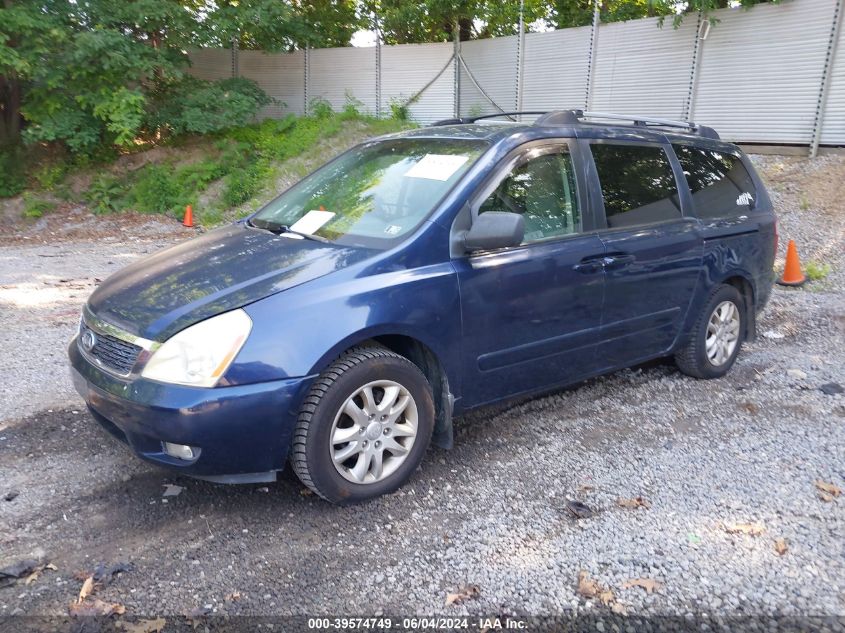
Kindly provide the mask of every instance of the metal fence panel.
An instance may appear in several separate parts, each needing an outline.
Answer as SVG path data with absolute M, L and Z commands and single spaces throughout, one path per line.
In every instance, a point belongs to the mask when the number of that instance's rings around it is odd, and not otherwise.
M 714 15 L 719 21 L 711 30 L 701 49 L 698 83 L 691 116 L 695 121 L 712 126 L 726 139 L 747 142 L 788 143 L 808 144 L 811 140 L 814 117 L 835 0 L 793 1 L 775 5 L 760 4 L 748 11 L 737 9 L 718 10 Z
M 668 20 L 661 30 L 652 18 L 600 26 L 597 32 L 590 108 L 594 110 L 680 118 L 689 110 L 690 119 L 715 127 L 725 139 L 748 143 L 810 144 L 826 54 L 837 0 L 795 0 L 775 4 L 763 3 L 750 10 L 724 9 L 714 12 L 715 23 L 704 41 L 699 38 L 695 14 L 687 15 L 678 30 Z M 525 35 L 521 61 L 517 59 L 518 36 L 463 42 L 462 57 L 482 90 L 476 87 L 465 70 L 458 70 L 461 94 L 457 95 L 452 43 L 414 44 L 381 47 L 381 96 L 378 104 L 376 48 L 317 49 L 309 52 L 306 79 L 304 52 L 268 55 L 257 51 L 238 52 L 238 74 L 256 80 L 269 94 L 287 105 L 264 108 L 261 116 L 279 116 L 287 112 L 302 112 L 305 98 L 324 98 L 337 110 L 344 108 L 347 92 L 369 113 L 389 114 L 391 101 L 404 102 L 426 88 L 410 106 L 410 116 L 422 124 L 453 116 L 459 96 L 461 114 L 496 112 L 483 90 L 503 109 L 543 110 L 584 107 L 588 82 L 591 26 Z M 829 72 L 829 90 L 820 137 L 822 144 L 845 144 L 845 29 Z M 217 80 L 233 76 L 232 53 L 229 49 L 191 50 L 192 74 L 203 79 Z M 522 68 L 520 104 L 517 96 L 519 64 Z M 696 42 L 698 46 L 697 67 L 693 64 Z
M 500 112 L 500 108 L 506 111 L 513 111 L 516 107 L 517 67 L 517 56 L 518 36 L 509 36 L 488 39 L 468 41 L 461 44 L 461 54 L 464 62 L 482 90 L 497 104 L 498 108 L 491 103 L 476 86 L 464 68 L 460 68 L 460 104 L 461 114 L 466 115 Z
M 233 75 L 232 60 L 232 51 L 228 49 L 202 48 L 189 51 L 190 69 L 190 74 L 202 80 L 213 81 L 231 78 Z
M 661 29 L 656 18 L 604 24 L 599 27 L 595 61 L 592 98 L 589 108 L 594 111 L 641 114 L 667 118 L 683 118 L 688 97 L 696 31 L 695 15 L 686 17 L 679 29 L 673 29 L 670 18 Z
M 347 47 L 330 49 L 313 49 L 309 51 L 308 99 L 321 98 L 327 100 L 335 111 L 341 111 L 347 102 L 347 96 L 364 104 L 357 106 L 365 113 L 375 114 L 377 110 L 376 97 L 376 47 L 361 48 Z
M 258 118 L 270 117 L 279 118 L 289 113 L 304 114 L 304 51 L 298 51 L 291 53 L 265 53 L 261 51 L 238 51 L 238 71 L 240 76 L 253 80 L 270 96 L 278 101 L 274 104 L 261 109 Z
M 540 33 L 529 33 L 525 35 L 525 48 L 523 66 L 523 92 L 521 109 L 528 111 L 543 111 L 551 109 L 583 108 L 586 91 L 587 69 L 589 53 L 590 27 L 579 27 L 569 29 Z
M 820 139 L 822 144 L 845 144 L 845 28 L 841 27 L 836 52 L 832 62 L 829 88 Z
M 437 43 L 433 44 L 411 44 L 382 47 L 382 112 L 389 114 L 391 101 L 404 102 L 416 94 L 444 68 L 453 53 L 453 45 L 449 43 Z M 411 118 L 421 123 L 430 123 L 436 120 L 454 116 L 454 71 L 452 63 L 426 91 L 410 107 Z

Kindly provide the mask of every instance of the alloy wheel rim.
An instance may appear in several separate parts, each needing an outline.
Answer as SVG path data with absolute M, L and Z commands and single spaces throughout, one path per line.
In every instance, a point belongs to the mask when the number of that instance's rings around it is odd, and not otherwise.
M 337 472 L 349 481 L 358 484 L 372 484 L 382 481 L 394 473 L 406 459 L 416 439 L 418 427 L 418 412 L 416 404 L 409 391 L 399 383 L 387 379 L 368 383 L 355 391 L 346 399 L 335 417 L 330 434 L 330 456 Z
M 730 359 L 738 343 L 740 328 L 740 317 L 738 307 L 731 301 L 724 301 L 716 306 L 708 322 L 707 331 L 705 339 L 705 348 L 709 362 L 715 366 L 722 366 Z

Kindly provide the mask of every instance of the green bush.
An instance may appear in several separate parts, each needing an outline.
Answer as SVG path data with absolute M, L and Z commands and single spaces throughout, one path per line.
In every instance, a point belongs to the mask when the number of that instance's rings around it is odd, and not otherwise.
M 288 143 L 287 134 L 298 124 L 298 119 L 294 115 L 290 115 L 281 120 L 267 119 L 259 123 L 233 129 L 226 134 L 227 141 L 220 147 L 224 153 L 224 160 L 228 161 L 230 165 L 234 163 L 243 166 L 245 157 L 249 154 L 255 154 L 268 159 L 283 159 L 288 153 Z
M 108 140 L 102 122 L 90 112 L 80 109 L 71 95 L 62 95 L 60 91 L 45 91 L 43 96 L 36 89 L 33 93 L 43 97 L 43 100 L 33 98 L 25 113 L 31 123 L 26 129 L 23 136 L 28 143 L 63 143 L 73 154 L 88 155 L 96 153 Z
M 398 98 L 392 98 L 389 102 L 389 106 L 392 118 L 395 120 L 404 122 L 409 120 L 410 116 L 409 105 L 404 99 Z
M 148 165 L 143 170 L 133 188 L 134 201 L 138 210 L 145 213 L 166 213 L 179 208 L 185 201 L 184 192 L 177 179 L 172 168 L 165 165 Z
M 180 188 L 183 192 L 194 195 L 206 189 L 208 185 L 226 175 L 228 171 L 226 167 L 222 162 L 217 160 L 208 159 L 198 163 L 187 165 L 176 170 L 175 177 Z
M 347 119 L 357 119 L 362 118 L 362 110 L 364 106 L 363 102 L 354 97 L 348 90 L 345 94 L 345 104 L 341 114 L 342 118 Z
M 25 172 L 23 162 L 23 152 L 21 148 L 17 147 L 10 148 L 0 148 L 0 198 L 16 196 L 22 192 L 26 186 Z
M 244 125 L 255 117 L 260 108 L 274 101 L 254 81 L 244 78 L 233 78 L 215 82 L 204 81 L 186 75 L 180 80 L 159 91 L 155 96 L 152 107 L 145 120 L 144 125 L 149 134 L 161 128 L 170 129 L 174 134 L 195 133 L 203 134 L 214 133 Z
M 318 119 L 326 119 L 331 117 L 334 113 L 331 104 L 326 100 L 322 98 L 314 98 L 309 102 L 308 113 L 312 116 Z
M 24 206 L 23 217 L 34 219 L 40 218 L 46 213 L 53 210 L 57 206 L 55 202 L 34 197 L 33 195 L 26 193 L 24 196 Z
M 63 182 L 67 173 L 67 164 L 63 162 L 57 162 L 44 165 L 35 171 L 34 178 L 39 187 L 47 191 L 55 191 Z
M 92 210 L 95 214 L 102 214 L 112 212 L 119 210 L 122 200 L 126 193 L 125 188 L 117 179 L 110 175 L 104 174 L 93 180 L 86 193 L 85 196 Z
M 259 159 L 246 167 L 237 169 L 228 174 L 225 179 L 225 186 L 222 197 L 224 204 L 230 208 L 242 204 L 252 198 L 262 189 L 264 181 L 271 172 L 268 164 L 263 160 Z
M 469 109 L 467 113 L 468 117 L 476 117 L 484 115 L 484 108 L 478 104 L 473 104 Z

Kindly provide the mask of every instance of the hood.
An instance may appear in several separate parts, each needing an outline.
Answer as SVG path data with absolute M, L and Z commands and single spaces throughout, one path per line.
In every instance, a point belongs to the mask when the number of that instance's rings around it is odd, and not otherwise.
M 129 332 L 149 339 L 162 341 L 187 326 L 214 315 L 243 306 L 265 297 L 333 272 L 371 256 L 374 251 L 281 236 L 237 224 L 210 232 L 200 237 L 166 249 L 132 264 L 106 279 L 89 298 L 88 305 L 94 314 Z

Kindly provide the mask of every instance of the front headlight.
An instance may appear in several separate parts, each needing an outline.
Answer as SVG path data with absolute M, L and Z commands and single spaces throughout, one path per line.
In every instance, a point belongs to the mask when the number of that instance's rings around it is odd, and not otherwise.
M 143 377 L 157 381 L 202 387 L 213 387 L 228 368 L 246 340 L 251 330 L 252 322 L 248 315 L 240 308 L 208 319 L 189 327 L 170 338 L 156 350 L 146 364 L 142 372 Z

